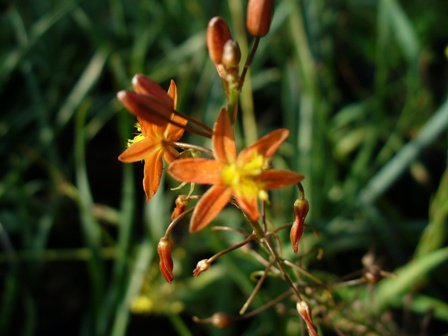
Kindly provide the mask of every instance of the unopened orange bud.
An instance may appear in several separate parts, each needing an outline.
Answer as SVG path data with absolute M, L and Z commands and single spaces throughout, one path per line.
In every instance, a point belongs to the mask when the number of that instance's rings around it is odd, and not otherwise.
M 207 30 L 207 45 L 210 57 L 215 64 L 221 64 L 223 55 L 224 46 L 227 41 L 231 39 L 231 36 L 229 28 L 225 20 L 220 17 L 213 17 L 209 22 Z
M 152 95 L 140 94 L 124 90 L 117 93 L 117 97 L 120 102 L 127 110 L 138 118 L 144 119 L 148 122 L 160 126 L 165 125 L 169 122 L 173 110 L 172 107 L 168 106 L 166 102 L 157 97 Z
M 168 283 L 172 283 L 174 278 L 173 271 L 173 262 L 171 254 L 173 248 L 173 244 L 172 240 L 162 237 L 159 241 L 157 250 L 160 258 L 159 265 L 160 270 L 165 279 Z
M 156 82 L 145 76 L 141 74 L 136 74 L 132 80 L 132 84 L 134 89 L 136 93 L 155 97 L 162 102 L 169 108 L 173 106 L 173 100 L 161 86 Z
M 304 227 L 305 218 L 309 210 L 309 202 L 305 199 L 297 199 L 294 204 L 294 210 L 295 214 L 294 221 L 291 228 L 290 234 L 290 238 L 293 248 L 294 253 L 298 253 L 298 244 L 303 233 Z
M 274 0 L 249 0 L 247 9 L 247 13 L 246 26 L 248 31 L 250 35 L 257 37 L 262 37 L 266 35 L 269 31 L 274 11 Z
M 236 69 L 238 68 L 241 57 L 241 52 L 238 43 L 234 40 L 229 39 L 226 43 L 225 43 L 223 48 L 222 63 L 227 69 Z

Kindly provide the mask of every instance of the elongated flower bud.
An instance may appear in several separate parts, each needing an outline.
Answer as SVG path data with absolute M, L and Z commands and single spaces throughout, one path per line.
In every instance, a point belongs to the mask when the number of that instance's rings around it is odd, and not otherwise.
M 173 107 L 173 100 L 165 90 L 156 82 L 145 76 L 141 74 L 136 74 L 132 80 L 132 84 L 134 89 L 136 93 L 141 94 L 152 96 L 162 102 L 168 107 Z
M 318 336 L 317 328 L 313 321 L 311 309 L 308 304 L 304 301 L 301 301 L 297 303 L 296 307 L 298 312 L 305 322 L 307 327 L 308 333 L 311 336 Z
M 173 244 L 172 240 L 162 237 L 159 241 L 157 250 L 159 255 L 160 260 L 159 265 L 160 270 L 165 279 L 168 283 L 172 283 L 174 278 L 173 271 L 173 262 L 171 254 L 173 248 Z
M 207 45 L 210 57 L 215 64 L 216 65 L 222 63 L 222 58 L 223 54 L 224 46 L 227 41 L 231 39 L 231 36 L 229 28 L 226 22 L 223 18 L 219 17 L 213 17 L 209 22 L 207 30 Z
M 305 218 L 309 210 L 309 202 L 305 199 L 297 199 L 294 204 L 294 210 L 295 214 L 294 221 L 291 228 L 290 234 L 290 238 L 293 248 L 294 253 L 298 253 L 298 244 L 301 237 L 303 233 L 304 225 Z
M 255 37 L 262 37 L 266 35 L 269 31 L 274 11 L 274 0 L 249 0 L 247 9 L 247 13 L 246 26 L 249 34 Z

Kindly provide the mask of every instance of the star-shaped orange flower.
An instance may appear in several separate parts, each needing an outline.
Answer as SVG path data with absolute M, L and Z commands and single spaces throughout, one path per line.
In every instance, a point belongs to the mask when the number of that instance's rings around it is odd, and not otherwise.
M 180 159 L 171 163 L 168 168 L 168 172 L 176 179 L 183 182 L 213 185 L 210 189 L 204 194 L 198 202 L 192 216 L 190 226 L 190 232 L 194 232 L 205 228 L 219 213 L 233 197 L 240 208 L 246 213 L 250 220 L 255 221 L 259 219 L 260 215 L 258 208 L 258 199 L 268 200 L 267 190 L 280 188 L 295 184 L 302 180 L 305 176 L 288 170 L 279 170 L 269 169 L 269 160 L 278 148 L 289 135 L 289 131 L 285 129 L 276 130 L 261 138 L 253 144 L 241 151 L 238 155 L 234 138 L 233 130 L 227 110 L 223 107 L 214 126 L 212 140 L 213 151 L 215 159 L 199 158 Z
M 151 199 L 157 191 L 159 186 L 163 170 L 163 162 L 162 157 L 169 164 L 179 157 L 178 151 L 174 148 L 173 143 L 181 138 L 184 132 L 184 128 L 180 126 L 186 125 L 187 121 L 173 112 L 176 108 L 177 98 L 177 88 L 172 80 L 167 93 L 155 82 L 142 75 L 138 74 L 133 77 L 132 83 L 135 92 L 125 91 L 121 91 L 116 95 L 120 101 L 132 114 L 136 115 L 138 121 L 137 128 L 140 133 L 135 136 L 133 140 L 129 140 L 129 146 L 118 158 L 120 161 L 128 163 L 144 160 L 144 171 L 143 188 L 145 192 L 147 201 Z

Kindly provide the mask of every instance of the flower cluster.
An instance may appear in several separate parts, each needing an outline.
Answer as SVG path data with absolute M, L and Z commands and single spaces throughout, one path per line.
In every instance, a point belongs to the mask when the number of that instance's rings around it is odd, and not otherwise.
M 128 141 L 128 148 L 117 158 L 123 162 L 144 161 L 143 189 L 149 202 L 157 191 L 164 171 L 182 184 L 191 184 L 190 194 L 178 196 L 172 216 L 172 222 L 158 244 L 159 264 L 161 272 L 167 282 L 171 283 L 174 278 L 172 256 L 173 242 L 169 235 L 177 223 L 191 213 L 190 233 L 194 233 L 207 227 L 229 203 L 240 209 L 245 216 L 253 232 L 243 242 L 217 254 L 211 258 L 200 261 L 194 272 L 195 277 L 209 269 L 213 261 L 221 255 L 244 245 L 253 240 L 257 242 L 271 254 L 288 283 L 292 286 L 299 302 L 302 302 L 300 295 L 284 270 L 284 265 L 269 240 L 270 235 L 263 220 L 263 228 L 260 224 L 261 216 L 259 208 L 260 204 L 269 204 L 268 191 L 295 185 L 299 187 L 301 196 L 294 205 L 294 220 L 290 235 L 294 252 L 298 253 L 298 243 L 303 231 L 305 217 L 309 208 L 300 182 L 304 179 L 304 175 L 288 170 L 279 170 L 271 167 L 271 159 L 290 132 L 286 129 L 278 129 L 262 137 L 238 153 L 234 135 L 234 125 L 237 119 L 238 103 L 238 95 L 260 39 L 268 33 L 274 9 L 273 1 L 250 0 L 248 4 L 247 17 L 247 30 L 254 38 L 254 45 L 246 61 L 243 71 L 239 74 L 240 50 L 238 44 L 231 36 L 230 30 L 224 19 L 217 17 L 210 20 L 207 30 L 207 44 L 210 56 L 222 81 L 227 104 L 218 111 L 215 123 L 211 128 L 177 110 L 177 86 L 172 80 L 167 92 L 157 83 L 142 74 L 136 74 L 132 81 L 134 91 L 121 91 L 116 95 L 123 106 L 137 118 L 136 128 L 138 132 L 134 138 Z M 194 144 L 179 142 L 185 131 L 206 137 L 211 139 L 211 148 L 205 148 Z M 195 184 L 211 186 L 203 195 L 194 195 Z M 189 208 L 191 200 L 195 204 Z M 164 161 L 168 167 L 164 170 Z

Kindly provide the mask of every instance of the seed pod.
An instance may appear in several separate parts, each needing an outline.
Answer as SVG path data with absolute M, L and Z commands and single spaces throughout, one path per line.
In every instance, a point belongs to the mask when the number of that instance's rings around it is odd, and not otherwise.
M 246 26 L 249 34 L 255 37 L 262 37 L 266 35 L 269 31 L 274 11 L 274 0 L 249 0 L 247 10 Z
M 207 45 L 210 57 L 215 64 L 221 64 L 223 54 L 224 46 L 227 41 L 231 39 L 231 36 L 229 28 L 226 22 L 223 18 L 219 17 L 213 17 L 209 22 L 207 30 Z

